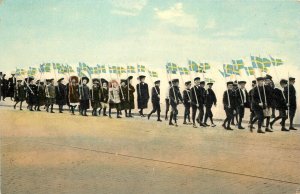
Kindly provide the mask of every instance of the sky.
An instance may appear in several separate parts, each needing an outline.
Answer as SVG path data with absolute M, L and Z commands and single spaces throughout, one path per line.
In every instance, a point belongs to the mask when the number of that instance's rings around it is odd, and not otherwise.
M 83 1 L 75 0 L 0 0 L 0 65 L 2 70 L 8 71 L 17 67 L 25 67 L 37 65 L 44 62 L 59 62 L 77 65 L 80 60 L 90 65 L 101 64 L 119 64 L 144 63 L 157 68 L 163 66 L 166 62 L 171 61 L 180 64 L 186 64 L 188 59 L 210 62 L 217 67 L 234 59 L 243 58 L 248 59 L 250 54 L 264 56 L 270 55 L 281 58 L 289 65 L 300 69 L 300 10 L 300 1 L 252 1 L 248 0 L 232 1 L 168 0 L 164 1 L 158 0 L 87 0 Z

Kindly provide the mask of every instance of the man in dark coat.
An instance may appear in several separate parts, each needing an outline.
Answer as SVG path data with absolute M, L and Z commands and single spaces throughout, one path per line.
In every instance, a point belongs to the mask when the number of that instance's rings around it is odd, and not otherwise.
M 238 122 L 238 129 L 245 129 L 242 125 L 242 120 L 244 117 L 245 112 L 245 108 L 249 107 L 249 96 L 247 91 L 245 87 L 246 83 L 246 81 L 238 81 L 239 88 L 238 88 L 236 92 L 237 98 L 236 97 L 237 102 L 237 106 Z
M 33 107 L 36 103 L 37 93 L 37 87 L 33 82 L 34 78 L 30 77 L 28 78 L 26 78 L 25 81 L 27 84 L 27 91 L 28 103 L 28 107 L 30 111 L 34 111 L 33 108 Z
M 255 80 L 253 80 L 252 83 L 252 88 L 249 92 L 249 104 L 250 112 L 249 127 L 249 128 L 252 133 L 254 128 L 255 129 L 255 127 L 253 127 L 253 125 L 257 120 L 257 118 L 254 111 L 252 107 L 253 96 L 254 90 L 255 89 L 257 85 L 257 81 Z
M 206 96 L 205 103 L 206 101 L 205 105 L 206 109 L 204 123 L 206 126 L 210 126 L 207 123 L 207 119 L 209 118 L 211 122 L 211 126 L 214 127 L 216 126 L 213 121 L 213 114 L 211 109 L 213 105 L 216 106 L 217 100 L 216 96 L 212 88 L 213 84 L 214 83 L 207 83 L 208 87 L 207 91 L 206 89 L 206 94 L 205 98 Z
M 66 91 L 67 93 L 66 86 L 61 82 L 65 79 L 64 78 L 60 78 L 57 82 L 58 84 L 59 85 L 55 86 L 56 99 L 56 103 L 59 107 L 59 113 L 63 113 L 63 106 L 66 105 L 66 99 L 67 95 Z
M 205 81 L 200 81 L 200 86 L 198 87 L 199 93 L 200 95 L 198 96 L 199 104 L 199 112 L 198 116 L 197 121 L 200 125 L 200 126 L 204 127 L 208 126 L 204 124 L 204 110 L 206 95 L 205 85 Z
M 194 78 L 194 85 L 191 89 L 191 99 L 192 113 L 192 117 L 193 127 L 196 128 L 197 128 L 196 123 L 196 118 L 197 110 L 199 110 L 199 103 L 200 99 L 199 99 L 201 95 L 200 92 L 200 90 L 198 88 L 200 84 L 200 79 L 201 78 L 198 77 Z
M 174 125 L 172 121 L 173 119 L 175 123 L 176 128 L 178 126 L 177 123 L 177 118 L 178 112 L 177 105 L 183 102 L 183 100 L 182 96 L 180 92 L 179 85 L 179 80 L 177 79 L 173 79 L 172 82 L 172 86 L 169 90 L 170 101 L 170 105 L 172 109 L 169 120 L 169 125 Z
M 85 77 L 82 77 L 82 84 L 81 84 L 79 89 L 80 97 L 80 112 L 82 116 L 88 116 L 87 113 L 87 108 L 88 110 L 90 106 L 89 103 L 90 98 L 89 93 L 89 87 L 87 85 L 89 81 L 89 78 Z
M 260 133 L 264 133 L 261 128 L 262 128 L 263 121 L 265 116 L 264 115 L 264 111 L 268 110 L 267 109 L 267 96 L 270 96 L 269 90 L 266 90 L 264 86 L 264 78 L 262 77 L 258 77 L 257 80 L 257 86 L 253 89 L 252 104 L 252 109 L 253 109 L 258 120 L 258 127 L 257 132 Z M 266 128 L 265 132 L 271 132 L 273 131 L 268 128 Z
M 120 113 L 123 109 L 125 112 L 125 117 L 128 117 L 129 102 L 128 99 L 128 92 L 127 79 L 121 79 L 120 92 L 122 97 L 121 100 L 120 107 L 121 105 L 121 109 Z
M 191 81 L 187 81 L 186 83 L 185 81 L 185 87 L 186 87 L 184 91 L 183 92 L 183 103 L 185 108 L 184 111 L 184 119 L 183 124 L 187 125 L 188 124 L 192 124 L 190 118 L 191 99 Z M 187 121 L 188 119 L 188 123 Z
M 133 117 L 132 112 L 131 114 L 132 109 L 136 108 L 135 107 L 134 102 L 134 97 L 135 89 L 131 82 L 132 82 L 133 76 L 129 76 L 127 79 L 127 83 L 128 99 L 128 107 L 129 105 L 128 109 L 129 107 L 128 112 L 129 110 L 128 115 L 128 117 Z
M 7 95 L 9 98 L 10 96 L 12 101 L 14 97 L 14 93 L 16 85 L 16 80 L 15 73 L 13 72 L 11 73 L 12 77 L 9 78 L 8 83 L 8 91 Z
M 34 109 L 37 111 L 41 111 L 40 108 L 40 106 L 42 106 L 46 104 L 46 99 L 45 86 L 43 81 L 37 80 L 37 99 L 36 104 Z
M 1 92 L 0 101 L 2 97 L 3 101 L 5 101 L 6 96 L 7 98 L 8 88 L 8 80 L 4 77 L 6 77 L 6 74 L 2 74 L 0 80 L 1 78 Z
M 160 80 L 158 80 L 154 82 L 155 86 L 153 88 L 152 86 L 151 95 L 151 100 L 153 107 L 152 111 L 148 114 L 148 120 L 149 120 L 152 114 L 156 112 L 157 112 L 157 121 L 161 122 L 162 120 L 160 118 L 161 107 L 160 106 Z
M 272 76 L 268 74 L 265 76 L 265 81 L 267 86 L 268 84 L 273 90 L 275 87 L 275 85 L 272 79 Z M 274 101 L 272 97 L 271 102 L 271 104 L 270 105 L 272 110 L 271 117 L 271 118 L 275 118 L 275 114 L 276 106 L 275 102 L 276 104 L 275 99 Z
M 143 112 L 143 109 L 147 108 L 148 103 L 150 95 L 149 97 L 149 94 L 148 85 L 149 84 L 145 83 L 145 77 L 147 76 L 142 75 L 138 77 L 140 78 L 139 79 L 140 83 L 136 85 L 136 89 L 138 94 L 137 99 L 138 105 L 138 109 L 140 109 L 139 114 L 143 117 L 145 116 Z
M 22 85 L 22 80 L 18 79 L 17 82 L 15 94 L 15 102 L 14 109 L 16 109 L 16 105 L 20 102 L 20 110 L 24 110 L 22 108 L 22 104 L 23 102 L 26 98 L 26 90 L 23 84 Z
M 290 126 L 289 129 L 292 130 L 298 130 L 293 126 L 293 122 L 295 115 L 297 107 L 296 95 L 296 91 L 294 86 L 295 82 L 295 78 L 291 77 L 289 79 L 289 83 L 287 87 L 285 87 L 284 91 L 285 97 L 288 101 L 288 106 L 290 122 Z
M 233 83 L 233 87 L 232 91 L 235 93 L 233 97 L 233 103 L 231 104 L 233 111 L 233 116 L 231 121 L 231 125 L 235 125 L 235 119 L 237 124 L 238 122 L 238 103 L 237 99 L 238 85 L 237 81 L 234 81 Z
M 223 104 L 226 115 L 226 119 L 224 121 L 222 125 L 224 129 L 229 130 L 233 130 L 230 126 L 230 124 L 233 118 L 233 114 L 234 108 L 232 105 L 234 104 L 235 96 L 235 92 L 233 90 L 233 83 L 234 82 L 231 81 L 227 82 L 227 89 L 223 94 Z
M 284 94 L 283 90 L 280 89 L 275 87 L 273 91 L 274 92 L 273 96 L 274 98 L 274 103 L 276 108 L 279 112 L 279 116 L 276 117 L 270 124 L 271 129 L 273 129 L 273 126 L 276 121 L 280 119 L 281 119 L 281 131 L 289 131 L 289 130 L 285 128 L 285 122 L 287 118 L 287 114 L 286 113 L 288 104 Z M 282 88 L 283 89 L 287 86 L 288 82 L 288 81 L 283 79 L 281 80 L 280 81 L 280 85 Z

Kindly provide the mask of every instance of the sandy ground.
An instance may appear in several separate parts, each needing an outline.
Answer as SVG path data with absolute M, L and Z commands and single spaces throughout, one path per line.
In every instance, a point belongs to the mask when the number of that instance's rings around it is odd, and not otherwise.
M 1 185 L 2 193 L 39 193 L 43 194 L 66 193 L 127 193 L 131 194 L 152 193 L 292 193 L 300 192 L 300 131 L 281 132 L 277 125 L 274 133 L 263 134 L 251 133 L 247 130 L 226 131 L 220 127 L 210 128 L 193 128 L 189 126 L 169 127 L 166 122 L 158 123 L 154 118 L 149 121 L 141 118 L 127 119 L 112 119 L 100 117 L 91 117 L 71 116 L 67 111 L 63 114 L 54 113 L 21 111 L 1 108 L 0 113 L 1 135 Z

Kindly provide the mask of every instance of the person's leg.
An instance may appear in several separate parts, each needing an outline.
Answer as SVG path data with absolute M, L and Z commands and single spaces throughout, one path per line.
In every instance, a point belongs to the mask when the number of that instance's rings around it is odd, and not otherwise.
M 264 133 L 261 128 L 262 128 L 264 118 L 263 114 L 263 110 L 256 110 L 255 113 L 257 117 L 258 121 L 258 127 L 257 132 L 260 133 Z
M 158 102 L 157 111 L 157 121 L 161 122 L 162 121 L 160 117 L 161 109 L 160 105 Z
M 169 108 L 170 104 L 169 106 L 169 99 L 165 99 L 166 105 L 165 118 L 165 120 L 168 120 L 168 116 Z
M 119 102 L 117 105 L 116 103 L 117 114 L 117 118 L 121 118 L 120 114 L 121 108 L 121 104 Z
M 199 120 L 200 126 L 206 127 L 205 126 L 203 123 L 204 111 L 204 107 L 202 106 L 200 106 L 199 110 L 200 112 L 198 118 L 199 116 Z
M 295 108 L 291 108 L 289 112 L 290 121 L 290 125 L 289 129 L 292 130 L 298 130 L 294 127 L 294 123 L 293 123 L 296 110 Z
M 106 112 L 107 106 L 106 104 L 103 108 L 103 116 L 107 116 Z
M 16 107 L 19 102 L 20 101 L 16 101 L 15 106 L 14 104 L 14 109 L 16 109 Z
M 24 110 L 22 108 L 22 105 L 23 101 L 20 101 L 20 110 Z
M 195 121 L 196 117 L 196 114 L 197 108 L 194 104 L 192 107 L 192 117 L 193 127 L 197 127 L 196 124 L 196 119 Z
M 51 104 L 51 113 L 54 113 L 53 108 L 53 104 Z
M 184 110 L 184 119 L 183 124 L 187 124 L 186 120 L 187 120 L 188 115 L 187 110 L 187 105 L 184 105 L 185 109 Z

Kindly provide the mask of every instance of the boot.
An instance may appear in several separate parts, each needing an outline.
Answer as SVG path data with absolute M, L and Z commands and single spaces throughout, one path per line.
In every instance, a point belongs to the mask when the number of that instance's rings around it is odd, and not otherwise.
M 53 110 L 53 105 L 51 105 L 51 113 L 55 113 Z
M 107 116 L 106 112 L 106 108 L 103 108 L 103 116 Z

